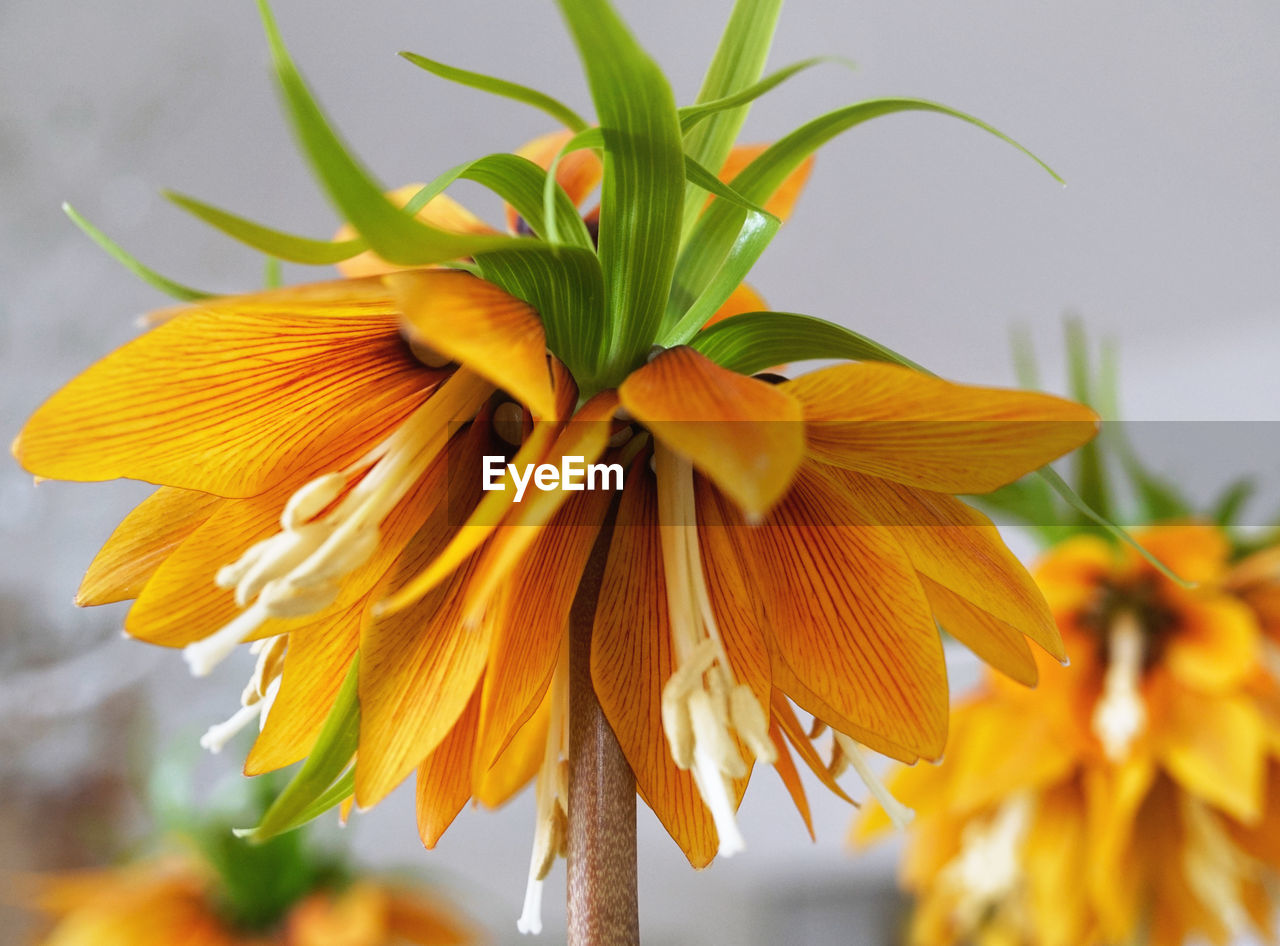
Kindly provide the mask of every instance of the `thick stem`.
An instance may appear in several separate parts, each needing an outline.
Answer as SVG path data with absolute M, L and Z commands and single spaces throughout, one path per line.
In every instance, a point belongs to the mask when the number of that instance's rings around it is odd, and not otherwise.
M 570 720 L 568 836 L 568 946 L 636 946 L 639 942 L 636 837 L 636 793 L 634 776 L 595 695 L 589 670 L 593 621 L 612 529 L 603 528 L 585 570 L 571 613 L 570 642 Z

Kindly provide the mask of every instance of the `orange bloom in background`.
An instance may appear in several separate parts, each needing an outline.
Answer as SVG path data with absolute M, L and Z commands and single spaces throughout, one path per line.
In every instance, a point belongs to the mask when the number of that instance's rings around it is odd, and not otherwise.
M 178 857 L 109 870 L 89 871 L 22 879 L 18 885 L 26 903 L 50 918 L 51 927 L 39 946 L 376 946 L 462 946 L 480 941 L 472 929 L 444 902 L 407 888 L 359 880 L 345 888 L 311 892 L 269 923 L 244 924 L 231 917 L 213 874 L 192 859 Z
M 1035 571 L 1073 662 L 1066 668 L 1041 660 L 1041 684 L 1035 692 L 1016 688 L 995 677 L 956 710 L 945 764 L 900 771 L 891 783 L 896 796 L 917 809 L 901 879 L 918 899 L 909 939 L 920 944 L 968 943 L 1073 946 L 1140 941 L 1171 946 L 1201 935 L 1220 944 L 1253 930 L 1270 937 L 1274 920 L 1274 886 L 1280 866 L 1280 687 L 1266 655 L 1275 645 L 1263 637 L 1266 612 L 1255 608 L 1274 549 L 1233 567 L 1224 531 L 1204 524 L 1152 527 L 1136 537 L 1149 551 L 1196 587 L 1180 588 L 1132 551 L 1086 535 L 1069 539 L 1047 552 Z M 870 811 L 856 829 L 861 839 L 883 830 L 884 813 Z
M 538 929 L 537 889 L 564 841 L 567 738 L 567 632 L 570 608 L 599 534 L 608 531 L 603 584 L 594 619 L 591 680 L 647 802 L 696 867 L 743 846 L 734 817 L 755 760 L 775 764 L 807 822 L 808 808 L 790 751 L 840 792 L 794 712 L 793 703 L 837 733 L 836 766 L 851 762 L 875 789 L 861 746 L 908 761 L 939 756 L 947 734 L 947 679 L 935 618 L 988 662 L 1025 684 L 1038 675 L 1028 637 L 1057 659 L 1064 647 L 1040 593 L 986 518 L 951 495 L 989 491 L 1051 461 L 1094 436 L 1097 417 L 1086 407 L 1043 394 L 962 386 L 888 363 L 850 362 L 787 380 L 736 373 L 687 345 L 660 351 L 618 383 L 583 399 L 573 376 L 552 354 L 536 310 L 470 273 L 440 268 L 400 269 L 367 254 L 347 261 L 343 280 L 210 300 L 167 313 L 156 328 L 89 369 L 38 409 L 14 447 L 24 467 L 42 477 L 82 480 L 128 477 L 161 484 L 116 530 L 90 567 L 77 600 L 86 605 L 136 598 L 124 625 L 135 638 L 183 650 L 194 674 L 206 675 L 239 644 L 251 641 L 260 659 L 237 713 L 204 737 L 213 750 L 251 722 L 263 727 L 245 765 L 252 776 L 307 757 L 331 713 L 359 713 L 359 739 L 349 783 L 356 805 L 371 807 L 416 770 L 419 832 L 431 847 L 470 798 L 494 806 L 537 777 L 538 819 L 524 929 Z M 519 502 L 509 474 L 498 491 L 481 491 L 484 457 L 498 455 L 518 466 L 576 458 L 626 469 L 622 492 L 529 487 Z M 600 179 L 589 152 L 559 166 L 563 189 L 578 204 Z M 437 224 L 478 233 L 486 226 L 440 196 L 420 212 Z M 765 208 L 788 212 L 810 166 L 803 163 Z M 759 305 L 744 286 L 711 322 Z M 351 666 L 358 665 L 358 706 L 336 705 Z M 523 152 L 546 167 L 563 137 L 533 143 Z

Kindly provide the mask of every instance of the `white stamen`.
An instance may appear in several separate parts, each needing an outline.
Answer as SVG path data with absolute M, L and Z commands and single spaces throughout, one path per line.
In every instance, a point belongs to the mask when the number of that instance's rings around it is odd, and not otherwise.
M 415 485 L 449 440 L 449 422 L 474 415 L 493 388 L 464 369 L 459 369 L 386 439 L 342 471 L 326 473 L 299 488 L 287 502 L 281 515 L 282 531 L 246 550 L 237 561 L 218 570 L 217 585 L 235 589 L 236 603 L 246 610 L 209 637 L 187 647 L 184 653 L 194 675 L 204 676 L 269 618 L 301 617 L 319 612 L 336 602 L 344 579 L 374 555 L 380 542 L 379 526 Z
M 745 777 L 750 770 L 734 737 L 738 736 L 755 758 L 766 763 L 775 761 L 776 749 L 768 734 L 768 718 L 751 688 L 736 681 L 716 622 L 701 562 L 692 464 L 657 443 L 652 463 L 658 480 L 659 523 L 670 628 L 676 668 L 663 687 L 661 702 L 662 721 L 674 762 L 679 768 L 691 770 L 701 797 L 711 813 L 720 839 L 719 854 L 728 857 L 744 848 L 744 839 L 737 825 L 732 780 Z
M 840 751 L 870 792 L 886 813 L 895 827 L 902 831 L 914 818 L 914 811 L 897 800 L 891 793 L 871 767 L 861 744 L 844 734 L 832 729 L 833 736 Z
M 261 703 L 256 703 L 252 705 L 240 707 L 228 720 L 211 726 L 200 739 L 201 747 L 215 754 L 219 753 L 231 739 L 253 722 L 261 718 Z
M 1126 611 L 1114 616 L 1109 633 L 1109 660 L 1103 683 L 1103 692 L 1092 715 L 1092 726 L 1109 760 L 1120 761 L 1126 756 L 1133 741 L 1146 727 L 1146 709 L 1140 689 L 1144 650 L 1142 629 L 1133 613 Z
M 1252 874 L 1256 874 L 1256 866 L 1244 852 L 1234 845 L 1221 823 L 1205 804 L 1190 796 L 1183 795 L 1181 801 L 1187 841 L 1183 855 L 1183 864 L 1189 885 L 1206 908 L 1211 911 L 1228 931 L 1232 940 L 1240 937 L 1249 927 L 1248 912 L 1241 899 L 1239 886 Z
M 517 921 L 517 930 L 523 934 L 540 934 L 542 930 L 542 890 L 544 885 L 543 881 L 534 879 L 532 871 L 527 885 L 522 912 Z
M 991 909 L 1003 906 L 1018 887 L 1024 872 L 1021 862 L 1021 851 L 1030 822 L 1032 807 L 1030 795 L 1019 794 L 1010 797 L 988 821 L 972 821 L 964 828 L 958 853 L 939 873 L 938 883 L 951 889 L 955 898 L 954 920 L 962 936 L 975 933 Z

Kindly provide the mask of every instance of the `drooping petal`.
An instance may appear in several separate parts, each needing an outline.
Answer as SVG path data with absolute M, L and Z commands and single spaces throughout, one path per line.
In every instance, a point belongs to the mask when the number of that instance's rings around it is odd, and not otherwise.
M 417 219 L 441 229 L 462 233 L 489 234 L 496 232 L 459 203 L 445 193 L 434 197 L 416 213 Z M 406 269 L 385 261 L 371 251 L 366 251 L 337 265 L 338 270 L 348 278 L 377 276 Z M 398 207 L 404 207 L 422 188 L 422 184 L 409 184 L 391 191 L 386 195 L 389 201 Z M 348 240 L 357 236 L 356 231 L 348 224 L 344 224 L 333 238 L 338 241 Z
M 490 768 L 518 730 L 530 719 L 550 684 L 568 624 L 570 608 L 611 498 L 609 492 L 585 491 L 571 498 L 544 529 L 499 591 L 499 599 L 493 606 L 495 628 L 484 685 L 475 765 L 479 774 Z
M 797 751 L 801 758 L 824 786 L 839 798 L 851 804 L 856 804 L 844 791 L 832 776 L 828 768 L 816 751 L 810 739 L 801 725 L 787 697 L 780 688 L 775 688 L 771 696 L 771 721 Z
M 76 603 L 81 606 L 94 606 L 137 597 L 149 579 L 187 536 L 213 515 L 225 500 L 209 494 L 162 486 L 136 507 L 120 524 L 100 550 L 90 566 L 76 595 Z
M 814 161 L 812 156 L 803 161 L 785 180 L 782 184 L 764 204 L 764 209 L 785 221 L 790 215 L 811 173 Z M 719 174 L 720 179 L 728 183 L 771 145 L 765 144 L 740 145 L 733 148 Z
M 537 314 L 530 306 L 489 283 L 463 272 L 443 270 L 413 270 L 384 277 L 410 330 L 436 351 L 463 364 L 528 406 L 537 418 L 554 418 L 558 413 L 548 361 L 545 332 Z
M 1098 417 L 1089 408 L 1045 394 L 956 384 L 895 365 L 865 362 L 842 364 L 812 372 L 780 386 L 803 403 L 810 453 L 827 463 L 925 489 L 947 493 L 984 493 L 1010 482 L 1090 440 L 1098 430 Z
M 1038 680 L 1038 671 L 1035 659 L 1021 632 L 921 573 L 920 580 L 936 619 L 942 627 L 984 661 L 1024 686 L 1035 686 Z
M 695 868 L 708 865 L 717 852 L 718 838 L 711 815 L 698 792 L 691 772 L 677 768 L 662 728 L 661 691 L 674 670 L 657 515 L 656 489 L 646 470 L 635 467 L 622 494 L 596 612 L 591 653 L 592 679 L 602 708 L 637 779 L 638 790 Z
M 580 205 L 600 183 L 603 175 L 603 166 L 599 157 L 593 149 L 580 149 L 564 155 L 557 166 L 556 180 L 575 206 Z M 575 135 L 570 129 L 547 134 L 536 138 L 517 149 L 516 153 L 547 171 L 558 152 Z M 519 216 L 513 207 L 506 205 L 507 228 L 514 234 L 518 230 Z
M 519 728 L 497 760 L 478 777 L 473 774 L 473 790 L 476 801 L 490 808 L 495 808 L 505 803 L 534 779 L 545 758 L 546 743 L 549 732 L 554 688 L 548 688 L 541 702 L 528 721 Z
M 290 635 L 279 689 L 262 729 L 245 762 L 244 775 L 255 776 L 291 765 L 309 754 L 336 699 L 358 646 L 360 626 L 367 602 L 361 601 L 352 606 L 329 615 L 314 626 Z
M 839 494 L 838 486 L 811 466 L 802 467 L 790 492 L 752 536 L 750 555 L 759 593 L 763 600 L 773 650 L 803 685 L 825 703 L 861 727 L 926 758 L 938 758 L 945 742 L 947 723 L 947 680 L 941 645 L 931 613 L 909 558 L 886 526 L 858 525 L 857 511 Z
M 1166 647 L 1164 660 L 1168 670 L 1188 686 L 1213 694 L 1239 684 L 1258 667 L 1261 657 L 1261 633 L 1254 614 L 1242 601 L 1225 595 L 1198 595 L 1192 590 L 1166 588 L 1166 596 L 1175 600 L 1179 623 L 1177 634 L 1171 635 Z
M 1061 637 L 1042 595 L 1029 574 L 1005 544 L 996 528 L 986 516 L 951 496 L 904 486 L 891 481 L 835 469 L 831 475 L 841 484 L 847 496 L 871 522 L 894 527 L 892 532 L 918 572 L 992 617 L 997 622 L 1020 630 L 1060 661 L 1065 655 Z
M 770 720 L 770 738 L 777 756 L 774 767 L 788 792 L 800 815 L 812 840 L 816 841 L 810 808 L 803 784 L 789 750 L 786 739 L 776 720 Z
M 448 734 L 418 767 L 416 783 L 417 826 L 425 848 L 432 849 L 472 795 L 471 760 L 475 745 L 481 687 L 477 685 L 472 697 Z
M 710 479 L 750 515 L 761 516 L 786 492 L 803 457 L 805 446 L 800 404 L 779 387 L 729 371 L 692 349 L 682 346 L 665 351 L 631 374 L 617 390 L 622 406 L 674 451 L 688 458 L 698 470 Z
M 1184 580 L 1200 584 L 1218 581 L 1224 575 L 1231 550 L 1226 533 L 1218 527 L 1206 524 L 1190 523 L 1158 526 L 1140 531 L 1135 537 L 1146 550 Z M 1129 570 L 1151 574 L 1153 568 L 1133 547 L 1126 546 L 1123 551 Z
M 298 483 L 350 460 L 372 447 L 424 402 L 443 374 L 428 370 L 412 356 L 400 333 L 398 316 L 388 294 L 375 282 L 357 281 L 262 294 L 245 302 L 215 301 L 201 305 L 123 346 L 69 383 L 35 412 L 13 449 L 23 466 L 38 475 L 59 479 L 98 480 L 127 477 L 230 497 L 252 497 L 284 483 Z
M 543 528 L 574 492 L 558 488 L 542 490 L 532 481 L 522 501 L 494 534 L 488 546 L 481 553 L 476 573 L 481 577 L 468 589 L 465 613 L 470 620 L 478 619 L 499 586 L 524 556 Z M 607 449 L 612 419 L 617 409 L 617 397 L 613 391 L 601 391 L 577 411 L 550 449 L 545 462 L 561 468 L 563 458 L 573 456 L 587 465 L 595 463 Z

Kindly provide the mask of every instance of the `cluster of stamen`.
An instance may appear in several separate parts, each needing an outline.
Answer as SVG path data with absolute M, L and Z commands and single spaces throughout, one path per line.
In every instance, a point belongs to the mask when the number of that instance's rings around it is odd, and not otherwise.
M 1032 802 L 1027 794 L 1017 794 L 1005 801 L 988 820 L 970 822 L 963 830 L 958 853 L 939 873 L 939 884 L 949 891 L 953 899 L 952 920 L 960 932 L 966 936 L 978 933 L 983 922 L 995 910 L 1011 910 L 1016 902 L 1015 894 L 1022 878 L 1021 852 L 1031 820 Z
M 1249 915 L 1239 893 L 1242 883 L 1257 876 L 1257 864 L 1235 845 L 1217 816 L 1200 800 L 1184 795 L 1181 802 L 1186 841 L 1183 851 L 1183 865 L 1189 885 L 1200 901 L 1211 911 L 1233 939 L 1243 934 L 1249 927 Z
M 558 857 L 567 856 L 568 808 L 568 643 L 562 647 L 560 662 L 552 682 L 550 718 L 543 760 L 537 776 L 535 789 L 536 807 L 535 835 L 522 914 L 516 923 L 520 933 L 537 934 L 542 930 L 541 904 L 543 883 Z
M 1135 614 L 1128 609 L 1113 613 L 1107 633 L 1107 649 L 1108 659 L 1102 694 L 1095 707 L 1091 725 L 1109 760 L 1120 761 L 1126 756 L 1133 742 L 1146 726 L 1147 712 L 1141 689 L 1141 683 L 1146 655 L 1144 632 Z
M 280 518 L 281 531 L 249 548 L 237 561 L 219 570 L 215 580 L 220 587 L 234 589 L 236 604 L 245 610 L 213 634 L 187 647 L 183 653 L 194 676 L 206 675 L 267 620 L 312 615 L 332 605 L 341 591 L 343 579 L 369 560 L 380 542 L 380 525 L 421 476 L 443 448 L 448 434 L 434 400 L 445 392 L 443 388 L 415 412 L 393 434 L 354 463 L 340 471 L 327 473 L 300 487 L 287 502 Z
M 833 778 L 837 778 L 851 767 L 884 811 L 894 826 L 900 830 L 905 829 L 914 818 L 914 811 L 900 802 L 893 796 L 872 767 L 861 744 L 845 734 L 832 729 L 831 759 L 827 768 Z M 811 739 L 820 734 L 822 728 L 821 724 L 816 724 Z
M 739 744 L 760 761 L 770 763 L 777 759 L 766 716 L 750 686 L 735 680 L 711 606 L 702 567 L 698 541 L 692 468 L 688 461 L 657 444 L 655 450 L 661 541 L 671 634 L 676 667 L 662 690 L 661 714 L 672 757 L 678 767 L 692 772 L 699 793 L 711 812 L 719 838 L 719 854 L 727 857 L 746 846 L 737 825 L 731 780 L 745 777 L 749 770 Z
M 287 648 L 287 635 L 278 635 L 254 642 L 250 651 L 258 656 L 254 671 L 241 696 L 241 707 L 226 721 L 211 726 L 201 738 L 200 743 L 202 747 L 216 754 L 237 734 L 255 721 L 260 729 L 265 726 L 266 720 L 280 687 L 285 655 Z

